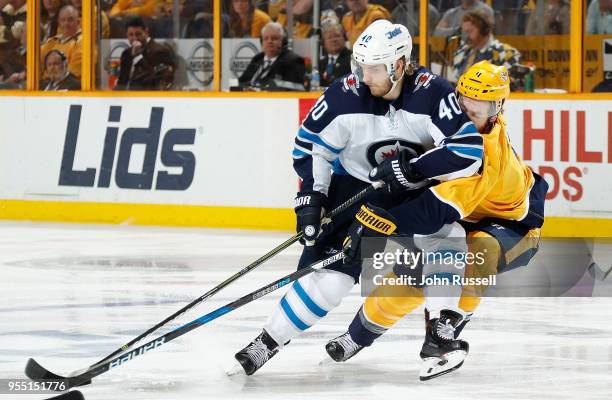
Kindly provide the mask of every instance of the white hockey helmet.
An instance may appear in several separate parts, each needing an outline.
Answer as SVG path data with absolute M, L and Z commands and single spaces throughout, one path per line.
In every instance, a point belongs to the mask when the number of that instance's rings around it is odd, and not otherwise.
M 394 87 L 397 83 L 393 78 L 395 71 L 394 64 L 400 58 L 405 57 L 407 65 L 410 61 L 410 56 L 412 49 L 412 38 L 407 28 L 400 24 L 394 24 L 387 20 L 377 20 L 368 26 L 362 33 L 353 46 L 352 65 L 352 72 L 361 80 L 363 80 L 363 72 L 359 64 L 368 65 L 384 65 Z

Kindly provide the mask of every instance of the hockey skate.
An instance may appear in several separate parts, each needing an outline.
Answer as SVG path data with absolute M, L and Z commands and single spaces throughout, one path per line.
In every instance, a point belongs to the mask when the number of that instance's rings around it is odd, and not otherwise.
M 274 340 L 264 329 L 261 334 L 254 339 L 250 344 L 237 353 L 235 354 L 235 358 L 240 364 L 247 375 L 252 375 L 266 363 L 271 358 L 279 352 L 279 345 Z
M 426 335 L 420 354 L 423 361 L 420 373 L 420 380 L 425 381 L 451 372 L 461 367 L 469 351 L 469 344 L 465 341 L 455 339 L 455 328 L 462 322 L 462 318 L 459 313 L 449 310 L 442 310 L 440 313 L 440 318 L 435 318 L 427 322 Z
M 353 341 L 348 331 L 347 332 L 331 340 L 326 344 L 325 348 L 327 352 L 332 359 L 337 362 L 342 362 L 346 361 L 356 355 L 360 351 L 365 347 Z

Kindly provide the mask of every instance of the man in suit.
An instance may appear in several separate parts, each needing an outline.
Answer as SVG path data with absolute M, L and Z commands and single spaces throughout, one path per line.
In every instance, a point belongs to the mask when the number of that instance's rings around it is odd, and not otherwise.
M 69 71 L 67 58 L 61 50 L 53 49 L 46 54 L 44 62 L 45 68 L 45 72 L 48 77 L 48 79 L 41 82 L 40 88 L 45 91 L 58 91 L 81 90 L 81 81 Z
M 345 46 L 346 39 L 343 27 L 338 23 L 324 25 L 322 32 L 323 42 L 323 46 L 326 54 L 319 59 L 319 68 L 321 76 L 321 86 L 327 87 L 336 79 L 351 72 L 351 56 L 352 52 Z
M 126 32 L 130 47 L 122 52 L 117 86 L 115 90 L 167 90 L 172 87 L 176 68 L 175 56 L 171 48 L 156 42 L 149 36 L 148 28 L 141 17 L 134 17 L 126 23 Z
M 46 42 L 42 44 L 40 53 L 42 63 L 50 51 L 55 49 L 60 51 L 66 56 L 69 70 L 75 77 L 80 78 L 82 71 L 82 40 L 81 21 L 78 10 L 70 4 L 63 5 L 58 14 L 58 34 L 49 38 Z
M 285 34 L 283 27 L 278 23 L 274 22 L 270 22 L 263 27 L 261 36 L 262 44 L 262 52 L 254 56 L 244 72 L 239 79 L 240 85 L 244 87 L 258 87 L 270 90 L 304 90 L 304 82 L 305 68 L 304 59 L 290 50 L 285 48 L 284 44 Z

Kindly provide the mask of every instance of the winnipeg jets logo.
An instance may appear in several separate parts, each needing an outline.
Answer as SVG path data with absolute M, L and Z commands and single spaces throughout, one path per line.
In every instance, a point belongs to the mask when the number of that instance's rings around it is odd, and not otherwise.
M 373 168 L 379 165 L 385 159 L 393 157 L 403 149 L 410 149 L 419 154 L 424 153 L 424 148 L 419 144 L 400 139 L 390 139 L 374 143 L 367 148 L 367 158 Z
M 342 88 L 345 93 L 349 91 L 349 90 L 353 92 L 356 96 L 359 96 L 358 90 L 359 86 L 359 81 L 355 75 L 351 74 L 343 78 L 343 88 Z
M 428 72 L 422 72 L 417 75 L 417 76 L 415 80 L 415 85 L 416 85 L 413 91 L 413 93 L 420 89 L 422 87 L 426 90 L 430 85 L 431 80 L 435 79 L 437 77 Z

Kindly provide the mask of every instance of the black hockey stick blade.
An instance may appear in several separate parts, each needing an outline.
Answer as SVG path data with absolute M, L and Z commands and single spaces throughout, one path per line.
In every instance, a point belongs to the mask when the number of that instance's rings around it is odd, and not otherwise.
M 68 388 L 90 384 L 92 380 L 87 380 L 80 382 L 76 382 L 73 378 L 61 376 L 54 373 L 41 366 L 37 361 L 32 358 L 30 358 L 26 364 L 25 373 L 28 378 L 34 381 L 61 381 L 65 382 Z
M 84 396 L 83 395 L 80 391 L 70 391 L 60 395 L 45 399 L 46 400 L 85 400 Z
M 47 380 L 67 380 L 67 378 L 53 373 L 49 371 L 43 367 L 31 357 L 26 364 L 25 373 L 27 377 L 31 379 L 36 381 Z

